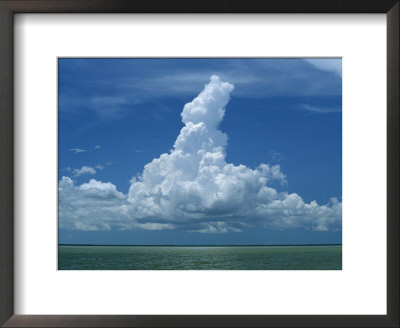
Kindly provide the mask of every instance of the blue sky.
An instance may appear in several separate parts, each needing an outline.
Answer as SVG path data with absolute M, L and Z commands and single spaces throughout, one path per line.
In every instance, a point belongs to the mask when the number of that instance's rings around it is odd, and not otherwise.
M 59 176 L 60 182 L 59 243 L 152 244 L 258 244 L 341 243 L 342 151 L 342 96 L 341 59 L 335 59 L 99 59 L 60 58 L 59 63 Z M 202 173 L 192 171 L 206 160 L 211 161 Z M 197 114 L 198 106 L 205 111 L 200 118 Z M 225 112 L 220 115 L 215 112 L 221 105 Z M 199 148 L 207 157 L 197 157 Z M 210 137 L 213 145 L 203 145 Z M 186 122 L 182 121 L 181 113 L 185 113 Z

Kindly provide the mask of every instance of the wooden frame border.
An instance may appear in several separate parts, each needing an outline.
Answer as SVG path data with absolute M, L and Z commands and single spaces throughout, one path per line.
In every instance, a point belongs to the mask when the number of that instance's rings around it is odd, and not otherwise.
M 0 0 L 0 323 L 5 327 L 386 327 L 399 327 L 399 154 L 400 150 L 399 133 L 399 0 L 203 0 L 199 1 L 179 0 Z M 13 274 L 14 166 L 13 59 L 13 17 L 15 13 L 386 13 L 387 17 L 387 249 L 387 315 L 326 315 L 295 315 L 291 316 L 273 315 L 240 316 L 208 315 L 160 315 L 148 316 L 134 315 L 130 316 L 94 315 L 14 315 Z

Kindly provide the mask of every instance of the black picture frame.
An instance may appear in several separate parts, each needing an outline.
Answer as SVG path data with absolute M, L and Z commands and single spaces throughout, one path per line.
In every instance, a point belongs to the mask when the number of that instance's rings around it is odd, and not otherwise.
M 399 143 L 399 0 L 203 0 L 199 1 L 189 0 L 4 0 L 0 0 L 0 324 L 7 327 L 204 327 L 399 327 Z M 13 279 L 14 275 L 13 264 L 14 175 L 13 66 L 13 18 L 15 13 L 385 13 L 387 17 L 387 315 L 253 315 L 249 316 L 209 315 L 154 315 L 150 316 L 130 315 L 14 315 Z

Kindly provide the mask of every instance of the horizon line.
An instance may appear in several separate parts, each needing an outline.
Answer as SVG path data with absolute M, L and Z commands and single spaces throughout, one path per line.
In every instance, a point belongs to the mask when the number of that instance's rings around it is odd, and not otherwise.
M 58 246 L 135 246 L 158 247 L 219 247 L 217 246 L 225 247 L 230 246 L 228 247 L 261 246 L 342 246 L 342 243 L 329 243 L 325 244 L 321 243 L 311 244 L 257 244 L 203 244 L 205 245 L 199 244 L 99 244 L 79 243 L 75 244 L 67 243 L 59 243 Z

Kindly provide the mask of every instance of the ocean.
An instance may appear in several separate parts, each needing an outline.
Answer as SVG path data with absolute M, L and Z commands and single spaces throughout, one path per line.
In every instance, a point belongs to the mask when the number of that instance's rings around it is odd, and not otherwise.
M 342 270 L 342 245 L 265 246 L 102 246 L 80 245 L 58 245 L 58 270 L 65 270 Z

